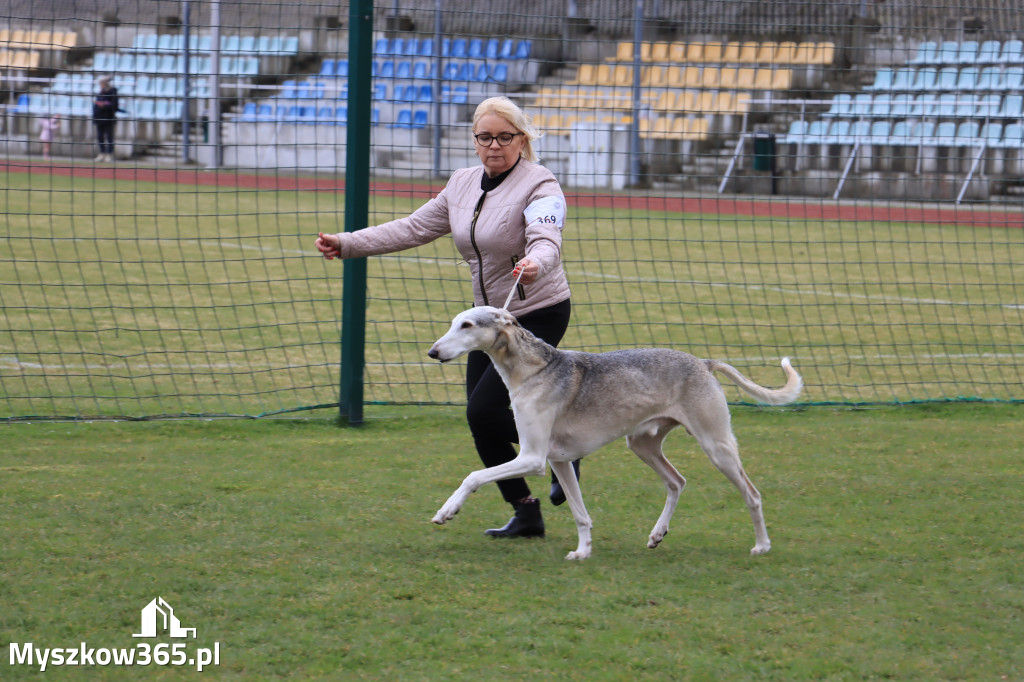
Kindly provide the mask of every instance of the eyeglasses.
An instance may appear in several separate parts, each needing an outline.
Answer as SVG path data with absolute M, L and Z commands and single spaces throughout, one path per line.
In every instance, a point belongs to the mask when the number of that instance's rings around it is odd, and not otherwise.
M 525 134 L 521 132 L 515 133 L 501 133 L 495 136 L 487 133 L 475 134 L 473 135 L 478 145 L 485 147 L 491 146 L 492 142 L 496 140 L 500 146 L 506 146 L 510 145 L 515 137 L 521 135 Z

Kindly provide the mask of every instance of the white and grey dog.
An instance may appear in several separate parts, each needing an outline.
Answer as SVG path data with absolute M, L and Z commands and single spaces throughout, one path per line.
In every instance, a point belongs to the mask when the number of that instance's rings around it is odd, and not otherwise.
M 699 359 L 687 353 L 665 349 L 623 350 L 597 354 L 558 350 L 526 331 L 505 309 L 475 307 L 456 316 L 449 331 L 430 348 L 428 356 L 446 363 L 472 350 L 486 351 L 509 390 L 520 441 L 519 455 L 508 463 L 471 473 L 431 520 L 440 525 L 456 516 L 470 494 L 488 482 L 529 475 L 543 476 L 548 461 L 562 486 L 578 529 L 578 547 L 567 555 L 567 559 L 585 559 L 591 555 L 591 521 L 570 463 L 625 435 L 628 447 L 660 475 L 668 491 L 665 506 L 649 537 L 647 547 L 656 548 L 669 530 L 669 524 L 686 481 L 663 455 L 662 444 L 668 432 L 681 425 L 694 436 L 713 464 L 740 490 L 753 521 L 756 543 L 750 553 L 763 554 L 771 549 L 759 493 L 742 468 L 724 391 L 712 372 L 720 372 L 760 403 L 778 405 L 792 402 L 800 395 L 803 380 L 785 357 L 781 364 L 788 378 L 784 387 L 775 390 L 761 387 L 724 362 Z

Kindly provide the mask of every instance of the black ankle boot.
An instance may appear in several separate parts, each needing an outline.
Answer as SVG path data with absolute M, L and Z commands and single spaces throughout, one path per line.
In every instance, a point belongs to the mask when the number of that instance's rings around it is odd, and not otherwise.
M 515 514 L 503 528 L 486 530 L 484 534 L 494 537 L 504 537 L 508 538 L 521 537 L 544 537 L 545 529 L 538 499 L 515 503 Z
M 552 482 L 549 497 L 552 504 L 558 506 L 565 502 L 566 498 L 562 487 L 553 471 L 552 472 Z M 577 481 L 580 479 L 580 460 L 576 460 L 572 463 Z

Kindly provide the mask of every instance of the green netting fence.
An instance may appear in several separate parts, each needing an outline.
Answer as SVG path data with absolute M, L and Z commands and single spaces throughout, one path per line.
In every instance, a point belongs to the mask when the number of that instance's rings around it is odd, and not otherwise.
M 782 382 L 779 359 L 789 355 L 806 380 L 805 403 L 859 404 L 962 400 L 1024 400 L 1024 210 L 1024 16 L 1014 2 L 706 2 L 368 3 L 356 7 L 372 25 L 370 63 L 350 52 L 353 8 L 346 2 L 14 2 L 0 9 L 0 420 L 295 415 L 338 411 L 345 264 L 323 261 L 312 245 L 318 231 L 342 231 L 354 197 L 367 202 L 369 225 L 407 214 L 439 190 L 454 169 L 475 164 L 469 125 L 475 103 L 496 93 L 515 98 L 543 133 L 538 152 L 562 183 L 570 206 L 563 255 L 573 292 L 573 320 L 562 347 L 592 351 L 658 345 L 728 360 L 764 385 Z M 364 398 L 368 404 L 461 404 L 462 370 L 429 362 L 425 350 L 472 301 L 468 270 L 449 239 L 367 262 Z M 91 108 L 100 75 L 111 75 L 122 100 L 112 160 L 99 159 Z M 367 167 L 347 179 L 351 145 L 369 140 Z M 41 139 L 42 123 L 59 113 L 50 142 Z M 350 88 L 361 68 L 369 75 L 370 87 Z M 368 126 L 349 116 L 367 107 Z

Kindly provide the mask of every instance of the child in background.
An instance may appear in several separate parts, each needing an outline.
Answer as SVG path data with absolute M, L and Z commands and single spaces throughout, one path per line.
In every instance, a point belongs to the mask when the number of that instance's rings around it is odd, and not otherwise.
M 51 143 L 60 125 L 60 114 L 54 114 L 49 117 L 41 119 L 39 123 L 39 138 L 42 143 L 43 149 L 43 158 L 49 160 L 51 157 Z

